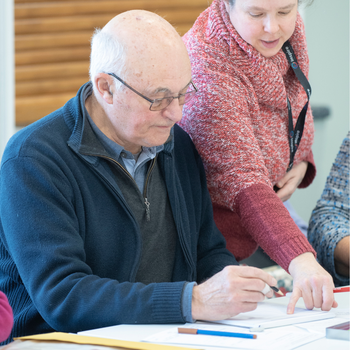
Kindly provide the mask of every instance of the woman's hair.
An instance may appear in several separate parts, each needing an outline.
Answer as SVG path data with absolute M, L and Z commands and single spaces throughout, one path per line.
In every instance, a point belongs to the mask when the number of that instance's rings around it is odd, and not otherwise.
M 305 4 L 306 6 L 310 6 L 313 2 L 315 0 L 298 0 L 298 5 Z M 225 0 L 223 0 L 227 2 L 228 1 L 228 2 L 231 7 L 234 6 L 236 0 Z
M 90 67 L 89 73 L 90 75 L 90 79 L 93 84 L 94 88 L 94 78 L 96 74 L 101 73 L 113 73 L 120 77 L 124 79 L 126 75 L 125 67 L 126 65 L 126 51 L 123 45 L 116 38 L 100 29 L 96 29 L 92 37 L 91 42 Z M 116 88 L 117 89 L 121 88 L 123 85 L 114 79 Z

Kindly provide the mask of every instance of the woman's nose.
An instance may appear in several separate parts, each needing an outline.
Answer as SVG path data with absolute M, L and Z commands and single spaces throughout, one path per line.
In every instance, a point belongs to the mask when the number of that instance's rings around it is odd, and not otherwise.
M 264 27 L 265 32 L 272 33 L 272 34 L 278 32 L 279 28 L 279 23 L 277 19 L 273 16 L 269 16 L 265 18 Z

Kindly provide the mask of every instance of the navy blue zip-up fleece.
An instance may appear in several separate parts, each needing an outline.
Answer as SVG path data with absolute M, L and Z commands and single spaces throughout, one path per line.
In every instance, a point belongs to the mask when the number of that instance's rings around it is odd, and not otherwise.
M 140 229 L 116 182 L 109 166 L 106 152 L 95 136 L 88 122 L 83 120 L 80 102 L 81 88 L 76 96 L 58 110 L 18 132 L 9 142 L 2 159 L 0 178 L 0 289 L 7 295 L 14 312 L 14 327 L 11 337 L 53 331 L 74 332 L 119 324 L 152 323 L 185 323 L 181 310 L 181 296 L 186 281 L 204 281 L 228 265 L 237 264 L 236 260 L 225 247 L 225 240 L 215 225 L 202 162 L 189 136 L 178 125 L 174 126 L 173 139 L 167 142 L 158 157 L 159 166 L 166 185 L 178 236 L 172 282 L 144 284 L 134 282 L 140 259 L 141 248 Z

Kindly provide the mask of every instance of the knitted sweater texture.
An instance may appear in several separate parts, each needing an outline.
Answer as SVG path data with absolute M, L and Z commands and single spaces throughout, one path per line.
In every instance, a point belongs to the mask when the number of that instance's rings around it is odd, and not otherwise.
M 222 0 L 214 0 L 211 6 L 201 14 L 190 31 L 183 38 L 191 58 L 193 79 L 199 90 L 197 96 L 188 104 L 184 105 L 184 115 L 180 124 L 191 136 L 203 160 L 205 166 L 209 189 L 213 203 L 216 223 L 226 238 L 229 248 L 239 260 L 246 258 L 260 245 L 276 262 L 286 269 L 293 258 L 302 253 L 313 250 L 297 227 L 273 190 L 273 186 L 285 175 L 289 160 L 287 95 L 292 107 L 294 125 L 307 99 L 306 93 L 290 68 L 286 59 L 285 54 L 281 51 L 271 58 L 266 58 L 241 38 L 233 26 Z M 307 187 L 312 181 L 316 172 L 311 149 L 314 134 L 312 114 L 309 107 L 307 115 L 303 136 L 294 160 L 294 165 L 304 161 L 309 162 L 308 169 L 304 178 L 299 187 Z M 308 76 L 309 63 L 302 20 L 298 14 L 295 32 L 290 39 L 302 71 Z
M 328 176 L 322 195 L 312 213 L 309 224 L 308 233 L 308 237 L 309 241 L 316 251 L 319 263 L 332 275 L 335 286 L 349 285 L 350 281 L 349 277 L 338 274 L 335 267 L 334 252 L 337 245 L 343 238 L 350 235 L 350 190 L 349 186 L 350 166 L 350 133 L 349 131 L 342 144 Z

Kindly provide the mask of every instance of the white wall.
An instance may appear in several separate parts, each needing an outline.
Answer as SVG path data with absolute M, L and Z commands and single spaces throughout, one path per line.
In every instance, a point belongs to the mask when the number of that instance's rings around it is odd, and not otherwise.
M 317 174 L 313 184 L 306 189 L 297 190 L 291 199 L 291 203 L 302 218 L 308 222 L 312 211 L 321 195 L 325 182 L 342 141 L 349 129 L 349 0 L 314 0 L 312 5 L 303 9 L 302 14 L 305 21 L 306 32 L 310 61 L 310 73 L 309 78 L 312 89 L 311 105 L 328 105 L 331 110 L 331 115 L 324 120 L 315 122 L 315 138 L 313 149 L 317 170 Z
M 14 72 L 14 11 L 13 0 L 1 0 L 0 3 L 0 161 L 5 146 L 8 140 L 15 131 L 15 101 Z

